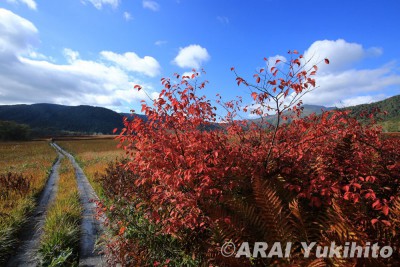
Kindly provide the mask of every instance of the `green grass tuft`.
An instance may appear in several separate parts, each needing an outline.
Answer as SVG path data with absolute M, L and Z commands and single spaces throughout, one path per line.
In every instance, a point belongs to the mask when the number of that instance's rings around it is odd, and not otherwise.
M 41 266 L 77 266 L 78 262 L 78 254 L 80 230 L 80 225 L 81 207 L 79 202 L 79 198 L 76 179 L 74 175 L 74 170 L 72 165 L 66 157 L 61 162 L 60 177 L 57 194 L 55 201 L 51 206 L 47 214 L 44 229 L 44 234 L 42 238 L 39 250 L 39 257 Z

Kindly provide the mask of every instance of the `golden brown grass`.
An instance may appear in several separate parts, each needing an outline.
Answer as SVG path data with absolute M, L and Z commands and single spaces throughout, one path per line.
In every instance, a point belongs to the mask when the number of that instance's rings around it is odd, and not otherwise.
M 35 205 L 35 197 L 40 193 L 44 186 L 48 177 L 49 171 L 57 155 L 54 149 L 45 141 L 36 141 L 34 142 L 0 142 L 0 174 L 14 173 L 29 177 L 30 181 L 30 186 L 28 191 L 23 194 L 10 194 L 6 197 L 1 199 L 0 204 L 0 242 L 2 245 L 0 249 L 0 264 L 5 258 L 7 253 L 14 247 L 16 239 L 16 233 L 30 211 L 32 211 Z
M 64 157 L 61 162 L 59 183 L 56 198 L 53 204 L 51 205 L 46 217 L 44 228 L 44 233 L 41 242 L 39 252 L 42 266 L 72 266 L 77 265 L 78 257 L 79 238 L 80 232 L 79 227 L 81 212 L 76 178 L 74 173 L 74 168 L 68 158 Z
M 93 139 L 91 140 L 67 140 L 57 141 L 57 145 L 58 144 L 67 151 L 74 155 L 76 159 L 84 171 L 94 189 L 99 196 L 102 196 L 101 186 L 94 180 L 96 173 L 101 174 L 105 173 L 105 169 L 107 168 L 109 162 L 115 161 L 117 159 L 124 157 L 125 154 L 123 150 L 117 147 L 118 141 L 113 139 Z

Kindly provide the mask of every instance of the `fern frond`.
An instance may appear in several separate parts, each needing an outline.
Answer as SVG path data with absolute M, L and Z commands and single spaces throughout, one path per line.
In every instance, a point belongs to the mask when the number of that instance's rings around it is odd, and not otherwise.
M 400 229 L 398 229 L 400 226 L 400 198 L 398 195 L 393 202 L 393 203 L 390 214 L 389 216 L 391 220 L 395 223 L 397 230 L 400 230 Z
M 322 209 L 316 209 L 308 205 L 305 201 L 301 201 L 297 199 L 290 202 L 289 206 L 291 213 L 291 220 L 297 237 L 300 242 L 319 242 L 323 233 L 329 229 L 331 222 L 326 210 Z
M 325 259 L 320 258 L 318 259 L 316 259 L 312 261 L 312 262 L 305 266 L 310 267 L 326 267 L 327 265 L 325 261 L 323 260 Z
M 356 242 L 360 243 L 368 237 L 364 232 L 359 231 L 353 227 L 353 225 L 349 222 L 341 208 L 336 201 L 333 201 L 332 208 L 328 208 L 328 215 L 331 221 L 331 226 L 329 231 L 337 236 L 336 242 L 340 242 L 341 245 L 344 245 L 345 242 Z
M 268 242 L 272 242 L 279 241 L 284 243 L 293 241 L 295 237 L 293 230 L 293 226 L 290 219 L 290 212 L 287 204 L 285 205 L 279 197 L 271 181 L 267 180 L 263 182 L 261 180 L 259 177 L 254 177 L 253 184 L 253 188 L 255 201 L 262 217 L 265 223 L 264 233 L 264 240 Z

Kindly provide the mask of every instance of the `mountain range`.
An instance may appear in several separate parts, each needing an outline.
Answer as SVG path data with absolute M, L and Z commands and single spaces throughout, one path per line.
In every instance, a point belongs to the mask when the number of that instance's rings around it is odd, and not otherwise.
M 5 121 L 12 121 L 21 124 L 26 124 L 31 128 L 34 136 L 51 135 L 61 135 L 77 133 L 82 134 L 110 134 L 114 128 L 122 128 L 122 115 L 106 108 L 89 106 L 84 105 L 78 106 L 68 106 L 53 104 L 42 104 L 22 105 L 8 105 L 0 106 L 0 120 Z
M 0 105 L 0 121 L 11 121 L 20 124 L 24 124 L 29 126 L 34 136 L 64 135 L 69 134 L 111 134 L 114 128 L 122 128 L 122 117 L 131 115 L 127 113 L 118 113 L 109 109 L 98 107 L 84 105 L 78 106 L 69 106 L 54 104 L 47 104 L 43 103 L 28 105 L 23 104 L 15 105 Z M 362 112 L 371 112 L 376 108 L 387 111 L 387 115 L 381 123 L 386 131 L 392 131 L 390 132 L 400 131 L 400 95 L 388 98 L 382 101 L 349 107 L 344 108 L 351 111 L 351 114 L 358 117 Z M 328 107 L 313 105 L 304 105 L 303 115 L 308 115 L 314 112 L 318 114 L 325 110 L 333 109 Z M 145 115 L 133 114 L 135 116 L 140 116 L 145 119 Z

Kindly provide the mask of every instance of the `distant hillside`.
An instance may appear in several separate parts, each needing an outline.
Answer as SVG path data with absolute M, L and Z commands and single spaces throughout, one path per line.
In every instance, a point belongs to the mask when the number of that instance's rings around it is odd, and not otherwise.
M 122 118 L 125 116 L 131 117 L 130 113 L 118 113 L 105 108 L 81 105 L 82 106 L 68 106 L 52 104 L 33 104 L 31 105 L 0 105 L 0 121 L 13 121 L 19 124 L 24 124 L 30 126 L 32 136 L 66 135 L 77 134 L 111 134 L 114 128 L 122 128 Z M 400 132 L 400 95 L 399 95 L 375 103 L 359 105 L 351 107 L 344 108 L 350 110 L 353 116 L 359 117 L 362 112 L 370 113 L 376 108 L 387 111 L 388 115 L 383 118 L 382 124 L 385 131 L 394 132 Z M 304 105 L 303 116 L 306 116 L 312 113 L 320 114 L 324 110 L 330 110 L 335 108 L 314 105 Z M 272 116 L 267 119 L 273 124 L 276 120 L 276 116 Z M 219 128 L 221 125 L 214 124 L 206 129 L 212 129 Z M 146 115 L 133 114 L 144 119 L 146 119 Z M 256 122 L 261 119 L 250 120 Z
M 384 120 L 380 124 L 382 125 L 385 131 L 390 132 L 400 132 L 400 94 L 386 99 L 381 101 L 376 102 L 369 104 L 363 104 L 355 106 L 344 108 L 342 109 L 351 110 L 351 115 L 358 117 L 364 112 L 368 114 L 372 112 L 377 108 L 382 111 L 386 111 L 387 115 L 382 118 Z
M 372 113 L 373 109 L 378 108 L 382 111 L 387 111 L 388 114 L 387 114 L 386 118 L 389 119 L 394 118 L 400 116 L 400 95 L 398 95 L 386 99 L 384 100 L 368 104 L 364 104 L 343 108 L 353 111 L 350 113 L 358 117 L 362 112 Z
M 312 114 L 312 113 L 321 114 L 323 110 L 326 111 L 331 110 L 336 108 L 332 107 L 327 107 L 318 105 L 314 105 L 304 104 L 303 106 L 302 104 L 303 110 L 301 117 L 305 117 Z M 277 115 L 273 115 L 268 117 L 267 116 L 267 121 L 272 124 L 276 124 L 277 120 Z M 256 123 L 262 120 L 259 118 L 255 119 L 249 120 Z M 289 114 L 288 111 L 287 114 Z
M 127 119 L 131 119 L 135 116 L 142 118 L 145 121 L 147 121 L 147 119 L 146 115 L 139 114 L 125 113 L 119 113 L 120 115 L 129 118 Z
M 89 106 L 68 106 L 52 104 L 33 104 L 31 105 L 8 105 L 0 106 L 0 120 L 14 121 L 18 123 L 29 125 L 34 133 L 38 135 L 69 134 L 76 133 L 93 134 L 97 133 L 106 134 L 112 133 L 113 129 L 122 127 L 122 115 L 111 110 L 105 108 Z
M 340 109 L 345 110 L 351 110 L 351 115 L 363 120 L 360 115 L 365 112 L 365 113 L 369 114 L 373 112 L 373 110 L 377 108 L 382 111 L 387 111 L 387 115 L 382 117 L 383 121 L 379 122 L 383 127 L 384 131 L 389 132 L 400 132 L 400 95 L 394 96 L 381 101 L 368 104 L 365 104 L 343 108 Z M 308 116 L 313 113 L 320 114 L 322 113 L 322 110 L 332 110 L 336 107 L 328 107 L 315 105 L 311 105 L 303 104 L 303 110 L 302 117 Z M 274 124 L 276 123 L 277 115 L 266 118 L 270 123 Z M 250 121 L 256 122 L 260 121 L 260 119 L 254 119 Z

